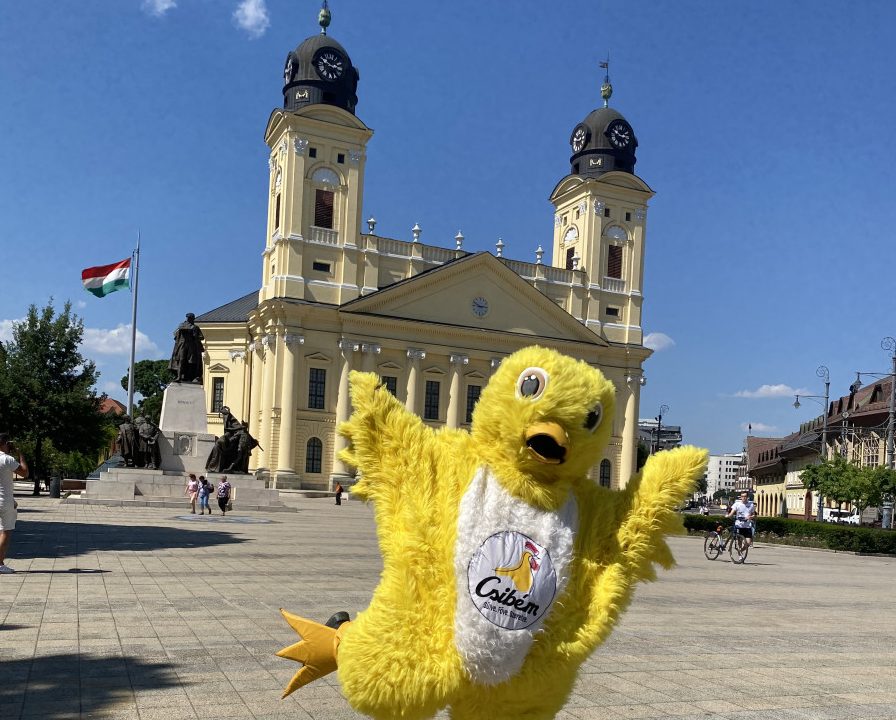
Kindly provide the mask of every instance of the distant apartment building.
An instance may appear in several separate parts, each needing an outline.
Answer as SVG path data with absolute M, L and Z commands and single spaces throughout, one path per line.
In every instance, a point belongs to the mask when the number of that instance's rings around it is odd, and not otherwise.
M 729 454 L 710 455 L 706 474 L 707 484 L 707 495 L 712 498 L 720 489 L 733 494 L 737 487 L 737 482 L 740 477 L 746 474 L 744 468 L 743 453 L 727 453 Z
M 680 426 L 661 424 L 655 419 L 639 419 L 638 424 L 638 441 L 649 449 L 651 453 L 680 446 L 682 441 L 682 432 Z

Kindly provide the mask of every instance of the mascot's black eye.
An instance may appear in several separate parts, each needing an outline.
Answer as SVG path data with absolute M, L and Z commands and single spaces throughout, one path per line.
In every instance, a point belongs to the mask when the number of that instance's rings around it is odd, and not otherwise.
M 588 430 L 592 432 L 598 427 L 601 421 L 603 412 L 601 403 L 597 403 L 587 415 L 583 426 Z
M 519 377 L 517 383 L 517 396 L 522 398 L 533 399 L 539 398 L 544 392 L 548 382 L 548 375 L 542 368 L 532 367 L 523 371 Z

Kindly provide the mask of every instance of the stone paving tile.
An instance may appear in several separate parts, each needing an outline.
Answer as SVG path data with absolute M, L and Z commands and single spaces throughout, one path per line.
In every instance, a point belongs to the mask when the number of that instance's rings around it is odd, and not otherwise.
M 24 495 L 17 497 L 25 510 L 14 540 L 10 562 L 20 573 L 0 578 L 0 655 L 3 659 L 0 705 L 2 718 L 96 718 L 139 720 L 194 718 L 256 718 L 313 720 L 358 718 L 341 695 L 335 676 L 325 678 L 280 701 L 280 693 L 298 666 L 272 654 L 296 639 L 280 616 L 279 607 L 323 620 L 338 609 L 355 613 L 366 606 L 381 569 L 370 510 L 355 501 L 336 509 L 324 500 L 293 500 L 300 511 L 293 516 L 245 514 L 272 522 L 247 524 L 179 520 L 177 510 L 76 506 Z M 776 720 L 896 718 L 896 624 L 881 621 L 892 612 L 892 560 L 759 545 L 743 567 L 704 560 L 698 539 L 676 538 L 670 541 L 680 567 L 637 589 L 634 602 L 611 637 L 584 665 L 560 720 L 668 717 L 680 720 Z M 848 628 L 849 647 L 843 647 L 817 628 Z M 743 629 L 751 640 L 741 651 L 733 646 Z M 849 593 L 830 583 L 837 578 L 850 577 Z M 732 612 L 731 589 L 743 589 Z

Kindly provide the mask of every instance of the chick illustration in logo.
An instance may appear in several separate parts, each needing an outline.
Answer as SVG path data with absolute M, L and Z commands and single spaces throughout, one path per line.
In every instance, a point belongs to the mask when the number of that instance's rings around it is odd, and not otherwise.
M 512 581 L 519 592 L 526 593 L 531 589 L 534 580 L 534 576 L 540 566 L 538 562 L 538 549 L 530 542 L 526 542 L 524 551 L 519 562 L 516 566 L 511 567 L 493 568 L 496 575 L 509 577 Z

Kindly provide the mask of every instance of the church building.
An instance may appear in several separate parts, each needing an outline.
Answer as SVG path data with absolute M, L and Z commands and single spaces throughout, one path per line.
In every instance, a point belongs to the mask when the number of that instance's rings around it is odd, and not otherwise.
M 287 54 L 283 79 L 283 105 L 271 114 L 263 137 L 270 149 L 269 200 L 259 290 L 195 318 L 205 337 L 207 355 L 204 374 L 210 432 L 220 434 L 222 406 L 244 421 L 261 446 L 253 452 L 249 469 L 277 488 L 331 489 L 337 481 L 349 486 L 354 470 L 337 459 L 345 443 L 335 428 L 351 414 L 348 377 L 351 369 L 378 373 L 385 387 L 431 427 L 467 428 L 481 391 L 503 358 L 521 347 L 539 343 L 599 367 L 617 388 L 616 414 L 607 454 L 593 470 L 594 481 L 609 487 L 623 487 L 635 470 L 642 364 L 652 352 L 644 347 L 641 321 L 646 208 L 653 192 L 634 172 L 637 139 L 627 119 L 607 105 L 612 91 L 607 77 L 600 91 L 605 103 L 572 129 L 570 169 L 549 194 L 555 215 L 549 257 L 539 245 L 532 262 L 506 258 L 500 240 L 494 253 L 464 251 L 460 232 L 453 248 L 422 244 L 416 225 L 410 241 L 377 236 L 374 219 L 362 220 L 366 147 L 374 134 L 356 114 L 359 75 L 348 52 L 327 33 L 329 10 L 322 10 L 321 31 Z

